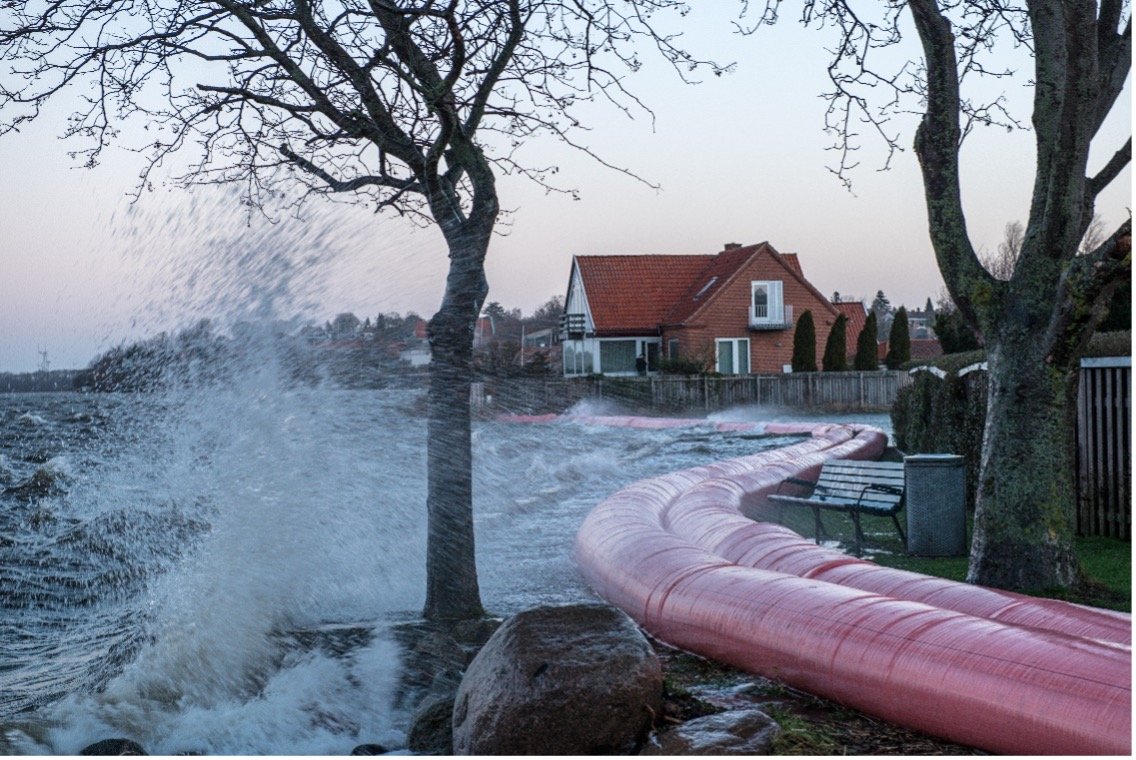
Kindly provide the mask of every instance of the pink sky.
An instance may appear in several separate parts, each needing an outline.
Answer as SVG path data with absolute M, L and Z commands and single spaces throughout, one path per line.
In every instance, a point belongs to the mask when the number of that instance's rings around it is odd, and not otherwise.
M 877 172 L 885 155 L 874 145 L 865 150 L 852 196 L 827 171 L 829 138 L 822 133 L 824 76 L 823 36 L 787 22 L 747 39 L 731 35 L 725 26 L 691 28 L 691 46 L 708 45 L 718 59 L 738 61 L 737 72 L 693 87 L 682 86 L 664 67 L 648 65 L 632 84 L 656 113 L 655 124 L 598 106 L 590 117 L 590 147 L 662 187 L 656 191 L 548 140 L 524 146 L 533 163 L 558 163 L 561 181 L 579 191 L 580 200 L 546 193 L 519 177 L 499 178 L 502 207 L 511 210 L 486 262 L 493 301 L 529 312 L 553 295 L 564 293 L 573 254 L 634 253 L 714 253 L 726 242 L 748 244 L 767 240 L 780 251 L 798 253 L 806 275 L 822 292 L 869 299 L 882 289 L 894 305 L 920 307 L 943 290 L 929 245 L 917 163 L 910 149 L 896 156 L 889 172 Z M 297 260 L 316 253 L 321 263 L 288 271 L 289 298 L 274 301 L 281 310 L 322 321 L 346 310 L 363 317 L 389 311 L 431 313 L 438 303 L 447 262 L 439 233 L 361 208 L 314 206 L 307 226 L 289 219 L 270 229 L 248 231 L 234 214 L 216 214 L 221 195 L 191 199 L 182 191 L 158 188 L 128 215 L 126 197 L 140 168 L 135 156 L 112 152 L 96 170 L 72 169 L 67 144 L 56 139 L 62 113 L 54 111 L 19 134 L 0 139 L 0 163 L 7 178 L 0 190 L 0 371 L 34 370 L 44 349 L 55 368 L 84 366 L 99 352 L 122 341 L 185 325 L 185 316 L 231 316 L 247 311 L 250 286 L 234 281 L 233 261 L 191 275 L 194 256 L 225 241 L 268 240 Z M 964 149 L 965 198 L 971 235 L 976 247 L 994 250 L 1008 221 L 1025 219 L 1033 170 L 1033 135 L 988 129 L 972 135 Z M 1102 163 L 1132 132 L 1129 88 L 1098 141 Z M 1110 228 L 1124 219 L 1131 204 L 1131 175 L 1127 170 L 1097 203 Z M 1028 124 L 1029 89 L 1020 80 L 1003 85 Z M 910 145 L 915 121 L 901 123 L 901 144 Z M 254 285 L 268 289 L 271 273 L 262 271 Z

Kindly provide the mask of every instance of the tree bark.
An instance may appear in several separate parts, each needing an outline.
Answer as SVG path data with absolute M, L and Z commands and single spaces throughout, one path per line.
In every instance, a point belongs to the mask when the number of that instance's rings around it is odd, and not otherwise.
M 1037 334 L 1010 326 L 987 343 L 988 399 L 973 539 L 968 574 L 969 582 L 1002 588 L 1033 590 L 1071 587 L 1080 581 L 1081 573 L 1073 542 L 1075 531 L 1075 454 L 1076 396 L 1079 379 L 1077 367 L 1058 367 L 1046 362 L 1047 348 Z
M 1028 225 L 1009 282 L 994 278 L 982 267 L 969 240 L 961 199 L 958 158 L 961 145 L 959 75 L 955 37 L 941 5 L 933 0 L 910 0 L 908 4 L 924 50 L 927 76 L 926 109 L 914 142 L 924 179 L 931 239 L 947 288 L 967 322 L 984 336 L 987 353 L 989 394 L 968 580 L 985 585 L 1023 590 L 1068 587 L 1082 579 L 1075 551 L 1075 425 L 1080 356 L 1092 333 L 1109 289 L 1130 272 L 1129 223 L 1123 224 L 1106 244 L 1087 256 L 1076 256 L 1097 193 L 1127 162 L 1131 146 L 1121 150 L 1096 181 L 1085 176 L 1089 147 L 1099 125 L 1099 108 L 1114 101 L 1116 70 L 1129 64 L 1117 58 L 1129 50 L 1130 25 L 1119 33 L 1111 11 L 1098 27 L 1093 3 L 1080 0 L 1036 0 L 1027 4 L 1034 36 L 1035 88 L 1033 122 L 1037 145 L 1037 169 Z
M 431 350 L 427 447 L 428 479 L 427 593 L 423 614 L 426 619 L 469 619 L 483 616 L 476 565 L 472 491 L 472 466 L 470 394 L 474 328 L 489 288 L 484 273 L 484 262 L 497 213 L 496 194 L 475 204 L 468 218 L 459 223 L 441 224 L 449 249 L 450 264 L 443 301 L 428 327 Z

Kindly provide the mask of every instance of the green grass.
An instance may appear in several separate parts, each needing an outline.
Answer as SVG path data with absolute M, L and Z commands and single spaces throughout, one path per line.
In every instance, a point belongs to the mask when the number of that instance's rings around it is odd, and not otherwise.
M 1132 546 L 1130 542 L 1100 537 L 1078 537 L 1075 545 L 1088 583 L 1075 590 L 1040 590 L 1032 593 L 1040 596 L 1063 599 L 1077 603 L 1131 612 Z M 907 554 L 889 518 L 863 516 L 862 523 L 865 536 L 864 557 L 881 565 L 959 581 L 966 581 L 968 557 L 915 557 Z M 760 518 L 781 523 L 808 538 L 813 538 L 815 530 L 812 512 L 806 508 L 787 508 L 783 510 L 783 520 L 778 520 L 782 511 L 774 507 L 766 510 Z M 830 540 L 838 541 L 841 549 L 850 553 L 854 544 L 854 530 L 851 518 L 841 513 L 822 513 L 822 521 Z M 972 518 L 968 515 L 967 537 L 972 536 Z M 900 513 L 900 524 L 905 526 L 905 515 Z

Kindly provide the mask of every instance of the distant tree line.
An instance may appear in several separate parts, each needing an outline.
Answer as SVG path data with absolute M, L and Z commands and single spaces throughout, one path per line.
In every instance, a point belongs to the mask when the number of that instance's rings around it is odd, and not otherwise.
M 207 319 L 173 334 L 166 333 L 111 348 L 95 358 L 85 370 L 71 371 L 62 382 L 55 372 L 48 387 L 42 373 L 14 377 L 6 384 L 32 390 L 76 390 L 102 392 L 147 392 L 182 386 L 214 385 L 233 381 L 235 375 L 268 360 L 275 362 L 285 383 L 313 386 L 325 383 L 344 388 L 380 388 L 395 382 L 420 382 L 423 370 L 411 366 L 404 353 L 409 350 L 428 353 L 424 319 L 414 312 L 383 312 L 361 320 L 351 312 L 340 313 L 323 324 L 310 323 L 298 328 L 284 321 L 265 326 L 240 321 L 232 326 L 228 336 L 217 331 L 213 322 Z M 525 318 L 519 309 L 507 310 L 495 301 L 486 306 L 485 317 L 489 322 L 487 337 L 475 355 L 475 367 L 482 375 L 542 374 L 548 371 L 547 353 L 536 353 L 524 363 L 519 362 L 523 334 L 558 326 L 564 301 L 556 295 Z M 0 374 L 0 391 L 4 391 L 6 376 Z
M 67 391 L 73 389 L 75 377 L 79 373 L 75 370 L 49 370 L 24 373 L 0 373 L 0 393 L 29 393 Z

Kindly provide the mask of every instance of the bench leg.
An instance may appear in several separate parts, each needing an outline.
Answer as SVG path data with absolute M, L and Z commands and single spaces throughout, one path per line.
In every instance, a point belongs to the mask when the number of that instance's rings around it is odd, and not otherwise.
M 821 542 L 823 537 L 827 535 L 827 532 L 823 526 L 820 515 L 821 509 L 817 506 L 813 506 L 815 524 L 814 539 L 815 543 L 819 545 Z
M 862 546 L 865 541 L 862 530 L 859 510 L 853 509 L 849 511 L 855 527 L 855 557 L 862 557 Z
M 906 536 L 901 526 L 896 514 L 891 514 L 892 518 L 899 536 L 901 540 L 905 552 L 907 547 L 907 543 Z

